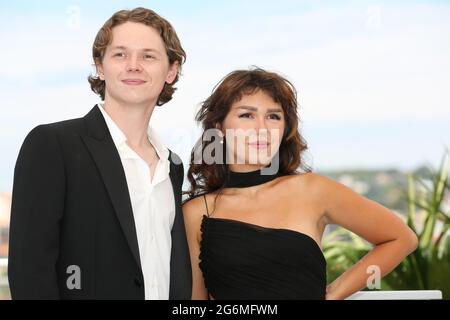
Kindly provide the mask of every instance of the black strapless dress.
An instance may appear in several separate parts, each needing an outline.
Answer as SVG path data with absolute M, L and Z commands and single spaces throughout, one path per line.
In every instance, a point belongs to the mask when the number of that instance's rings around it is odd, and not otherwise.
M 326 289 L 326 261 L 318 244 L 309 236 L 293 230 L 269 228 L 230 219 L 214 218 L 204 215 L 201 226 L 202 236 L 200 247 L 200 267 L 203 273 L 205 284 L 211 296 L 216 299 L 325 299 Z

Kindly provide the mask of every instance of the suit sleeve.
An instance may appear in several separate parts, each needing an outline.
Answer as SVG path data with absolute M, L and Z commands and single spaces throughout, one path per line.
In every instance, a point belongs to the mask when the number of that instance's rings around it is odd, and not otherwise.
M 13 299 L 59 299 L 56 266 L 59 250 L 60 223 L 63 215 L 65 192 L 65 180 L 63 156 L 56 135 L 51 133 L 51 126 L 38 126 L 29 133 L 21 147 L 15 168 L 11 212 L 8 273 L 11 295 Z

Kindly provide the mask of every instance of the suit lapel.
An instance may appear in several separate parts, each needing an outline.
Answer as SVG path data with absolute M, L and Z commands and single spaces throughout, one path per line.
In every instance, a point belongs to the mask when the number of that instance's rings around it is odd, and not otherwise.
M 96 105 L 84 118 L 87 132 L 82 138 L 94 161 L 102 178 L 120 224 L 126 239 L 138 266 L 141 268 L 141 266 L 137 236 L 129 192 L 123 167 L 118 152 L 110 135 L 105 121 L 99 109 Z
M 182 194 L 181 193 L 181 182 L 177 172 L 176 173 L 176 168 L 173 162 L 172 161 L 172 157 L 174 157 L 173 153 L 169 150 L 170 171 L 169 174 L 174 194 L 175 203 L 176 207 L 176 214 L 180 213 L 178 209 L 182 208 L 181 207 Z
M 177 294 L 178 288 L 177 288 L 179 284 L 177 280 L 178 276 L 178 272 L 179 266 L 177 254 L 179 243 L 179 237 L 178 233 L 180 220 L 180 214 L 179 209 L 181 205 L 181 188 L 176 169 L 172 162 L 172 151 L 169 155 L 170 166 L 170 170 L 169 174 L 173 190 L 175 205 L 175 216 L 173 226 L 171 232 L 172 243 L 171 248 L 170 271 L 169 298 L 172 301 Z
M 182 197 L 183 169 L 175 165 L 175 163 L 181 164 L 181 159 L 170 151 L 169 157 L 170 163 L 170 177 L 173 189 L 175 202 L 175 217 L 171 233 L 172 239 L 170 271 L 170 281 L 169 300 L 190 299 L 191 295 L 191 269 L 189 255 L 189 251 L 187 242 L 181 205 L 182 201 Z
M 132 253 L 138 265 L 142 270 L 136 230 L 129 192 L 123 167 L 117 150 L 109 132 L 105 121 L 97 105 L 85 117 L 86 134 L 82 138 L 94 161 L 102 178 L 120 224 Z M 183 169 L 175 165 L 181 163 L 181 159 L 171 152 L 169 156 L 170 166 L 169 174 L 174 194 L 175 206 L 175 217 L 171 233 L 172 239 L 170 270 L 170 280 L 169 299 L 190 299 L 192 283 L 188 244 L 187 243 L 181 206 L 182 198 Z

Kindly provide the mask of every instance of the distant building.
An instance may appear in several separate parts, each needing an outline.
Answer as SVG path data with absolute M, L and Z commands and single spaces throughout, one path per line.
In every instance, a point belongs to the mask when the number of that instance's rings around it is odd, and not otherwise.
M 354 191 L 362 195 L 364 195 L 368 192 L 370 188 L 369 184 L 363 181 L 358 180 L 350 174 L 343 174 L 338 177 L 338 182 L 339 182 L 346 186 L 350 188 Z
M 11 194 L 3 192 L 4 193 L 0 193 L 0 258 L 7 257 L 8 253 L 9 227 L 10 216 L 11 206 Z

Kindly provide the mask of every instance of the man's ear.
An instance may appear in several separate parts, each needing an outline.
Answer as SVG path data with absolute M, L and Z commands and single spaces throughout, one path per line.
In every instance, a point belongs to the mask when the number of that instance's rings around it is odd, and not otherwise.
M 97 73 L 99 77 L 99 79 L 103 81 L 105 80 L 103 66 L 101 62 L 96 62 L 96 67 Z
M 180 66 L 179 62 L 177 61 L 176 61 L 171 65 L 170 65 L 168 74 L 167 75 L 166 79 L 166 83 L 171 84 L 172 84 L 176 77 L 178 73 Z

